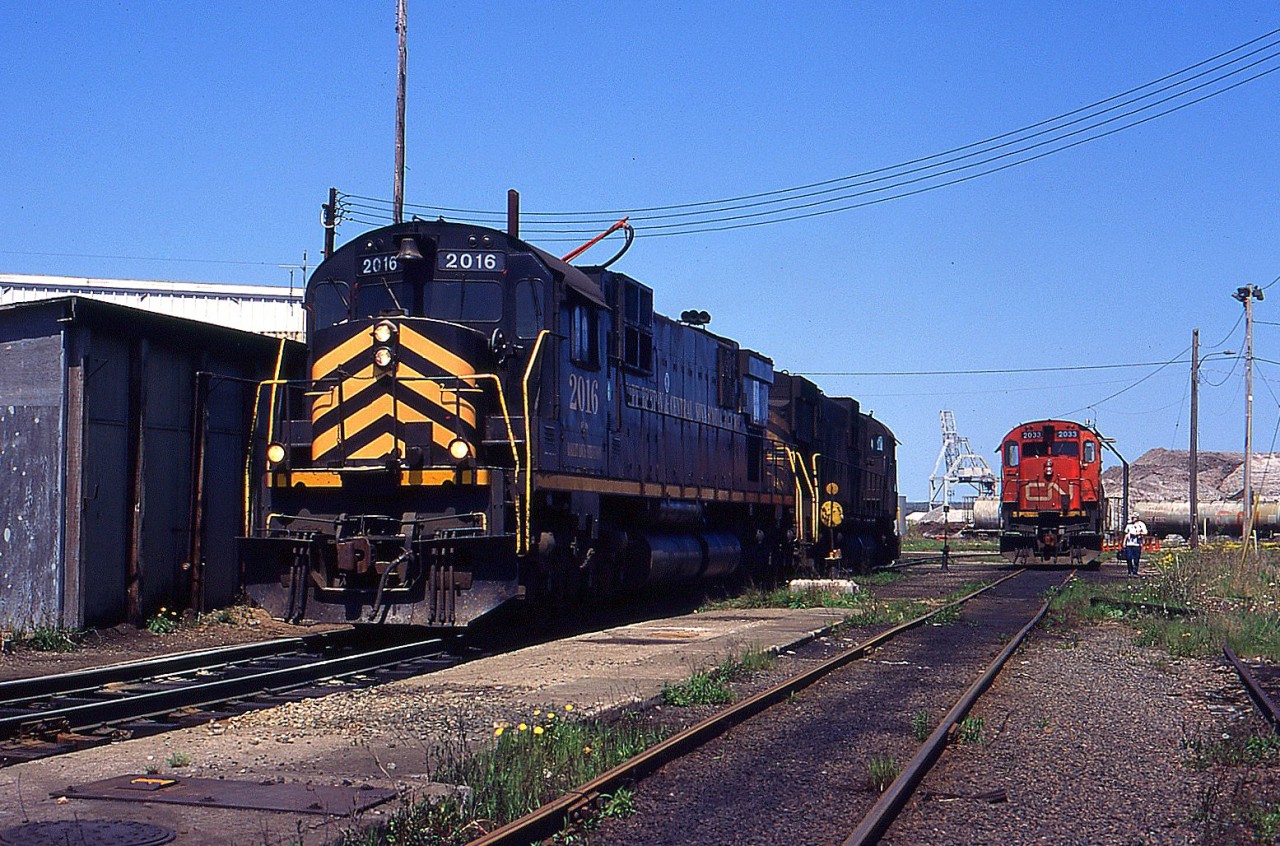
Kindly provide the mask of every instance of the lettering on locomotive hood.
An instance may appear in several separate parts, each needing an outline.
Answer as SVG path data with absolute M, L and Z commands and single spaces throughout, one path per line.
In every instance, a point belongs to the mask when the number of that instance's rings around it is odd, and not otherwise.
M 1023 496 L 1027 502 L 1047 502 L 1053 500 L 1055 493 L 1060 497 L 1073 498 L 1076 485 L 1076 480 L 1067 480 L 1065 489 L 1056 481 L 1047 482 L 1041 481 L 1027 481 L 1023 487 Z
M 624 389 L 624 400 L 627 406 L 721 428 L 741 431 L 745 428 L 742 424 L 741 415 L 728 409 L 713 407 L 687 398 L 659 392 L 654 389 L 625 382 Z

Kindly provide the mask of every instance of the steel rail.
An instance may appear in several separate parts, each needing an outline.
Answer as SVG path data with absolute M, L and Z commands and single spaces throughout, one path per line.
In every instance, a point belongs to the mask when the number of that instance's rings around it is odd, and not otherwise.
M 154 658 L 118 663 L 45 676 L 14 679 L 0 682 L 0 708 L 25 700 L 91 690 L 107 684 L 128 682 L 224 666 L 240 662 L 287 654 L 294 651 L 314 649 L 328 639 L 334 639 L 334 635 L 318 634 L 301 637 L 285 638 L 186 652 Z M 343 634 L 350 634 L 349 630 L 339 630 Z
M 1228 645 L 1224 644 L 1223 651 L 1225 656 L 1235 669 L 1251 699 L 1262 715 L 1272 726 L 1274 730 L 1280 732 L 1280 707 L 1262 687 L 1252 672 Z
M 468 843 L 467 846 L 522 846 L 555 835 L 571 815 L 603 794 L 640 779 L 667 763 L 685 755 L 722 734 L 734 726 L 762 712 L 904 632 L 925 624 L 935 616 L 960 605 L 1025 572 L 1019 569 L 975 591 L 910 621 L 905 622 L 854 646 L 809 670 L 727 708 L 672 736 L 549 803 Z
M 273 669 L 241 676 L 123 697 L 117 700 L 87 703 L 51 709 L 39 714 L 21 714 L 0 718 L 0 734 L 7 735 L 38 732 L 54 727 L 83 731 L 111 724 L 163 715 L 184 708 L 199 708 L 256 695 L 275 693 L 323 680 L 366 672 L 444 652 L 445 640 L 438 638 L 312 662 L 294 667 Z
M 1038 611 L 991 663 L 984 672 L 965 692 L 947 714 L 904 769 L 882 794 L 851 835 L 843 842 L 843 846 L 867 846 L 878 842 L 945 749 L 951 731 L 965 716 L 981 696 L 990 686 L 1003 667 L 1047 613 L 1053 601 L 1051 596 L 1042 605 Z M 1077 574 L 1073 570 L 1063 584 L 1064 585 Z

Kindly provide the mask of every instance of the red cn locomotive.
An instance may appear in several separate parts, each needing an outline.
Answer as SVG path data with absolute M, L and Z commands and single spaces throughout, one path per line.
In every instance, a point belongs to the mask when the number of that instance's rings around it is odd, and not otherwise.
M 1060 420 L 1044 420 L 1021 424 L 1006 435 L 1002 442 L 1001 525 L 1001 555 L 1016 563 L 1045 563 L 1099 566 L 1105 503 L 1101 478 L 1101 442 L 1096 432 L 1077 423 Z

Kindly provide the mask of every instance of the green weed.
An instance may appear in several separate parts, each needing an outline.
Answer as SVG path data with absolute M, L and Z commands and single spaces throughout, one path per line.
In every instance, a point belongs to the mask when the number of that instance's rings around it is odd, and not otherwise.
M 191 759 L 190 755 L 182 751 L 175 750 L 168 755 L 167 763 L 169 767 L 174 768 L 186 767 L 191 764 Z
M 960 744 L 973 744 L 981 742 L 984 725 L 984 717 L 966 717 L 956 725 L 956 738 Z
M 158 612 L 147 619 L 144 627 L 153 634 L 162 635 L 170 634 L 178 630 L 179 624 L 177 612 L 161 607 Z
M 877 792 L 883 792 L 898 776 L 900 769 L 895 760 L 890 755 L 877 754 L 872 757 L 868 763 L 868 784 Z
M 436 782 L 467 786 L 437 801 L 407 804 L 396 810 L 384 825 L 375 830 L 346 833 L 339 842 L 344 846 L 447 846 L 466 843 L 485 832 L 521 816 L 661 741 L 662 733 L 632 716 L 611 723 L 571 721 L 551 712 L 536 711 L 520 723 L 497 726 L 489 746 L 470 756 L 464 751 L 433 769 L 432 776 Z M 619 817 L 635 813 L 634 794 L 620 789 L 602 801 L 598 815 Z M 577 844 L 586 840 L 576 829 L 567 829 L 556 842 Z
M 923 709 L 913 712 L 910 719 L 910 723 L 913 737 L 920 742 L 927 740 L 933 729 L 932 722 L 928 711 Z
M 56 626 L 43 626 L 34 628 L 25 639 L 27 644 L 36 651 L 63 653 L 73 651 L 77 648 L 79 633 L 74 630 Z
M 735 695 L 730 686 L 730 682 L 743 680 L 752 674 L 770 668 L 775 660 L 773 653 L 759 650 L 750 650 L 739 660 L 727 660 L 719 666 L 695 673 L 689 679 L 673 684 L 665 684 L 662 691 L 663 703 L 679 707 L 728 704 L 734 701 Z
M 613 794 L 606 794 L 601 797 L 602 803 L 599 813 L 600 817 L 610 819 L 619 819 L 633 816 L 637 811 L 634 800 L 634 791 L 619 787 Z

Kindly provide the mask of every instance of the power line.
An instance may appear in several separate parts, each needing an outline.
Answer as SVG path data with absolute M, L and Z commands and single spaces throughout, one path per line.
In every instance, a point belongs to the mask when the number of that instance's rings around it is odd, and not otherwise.
M 971 375 L 997 375 L 1029 373 L 1069 372 L 1155 366 L 1162 368 L 1175 363 L 1189 363 L 1189 359 L 1175 360 L 1168 361 L 1140 362 L 1046 367 L 957 370 L 901 371 L 799 371 L 794 374 L 809 377 L 849 376 L 866 377 L 940 376 Z M 1187 352 L 1188 348 L 1178 355 Z
M 1170 365 L 1178 363 L 1189 363 L 1188 359 L 1181 358 L 1190 350 L 1190 344 L 1173 358 L 1163 363 L 1156 369 L 1127 386 L 1103 399 L 1079 408 L 1063 413 L 1061 417 L 1068 418 L 1076 413 L 1100 406 L 1136 387 L 1151 378 Z
M 1232 48 L 1156 79 L 1059 115 L 981 140 L 896 164 L 792 187 L 711 200 L 624 209 L 605 209 L 589 211 L 527 212 L 528 217 L 575 217 L 595 215 L 614 217 L 623 213 L 636 219 L 648 213 L 725 205 L 768 197 L 787 195 L 901 169 L 988 145 L 1063 121 L 1067 118 L 1096 110 L 1103 106 L 1184 75 L 1280 34 L 1280 29 L 1274 29 Z M 1268 44 L 1176 83 L 1102 110 L 1099 114 L 1136 102 L 1241 61 L 1277 45 Z M 447 213 L 473 215 L 497 215 L 497 211 L 443 206 L 406 204 L 412 207 Z M 368 196 L 359 199 L 382 202 Z
M 927 192 L 1033 162 L 1041 158 L 1129 129 L 1227 92 L 1280 69 L 1276 66 L 1156 113 L 1100 132 L 1096 130 L 1221 82 L 1280 56 L 1280 52 L 1271 52 L 1257 60 L 1190 87 L 1186 83 L 1277 46 L 1273 43 L 1172 85 L 1161 88 L 1087 116 L 992 147 L 989 142 L 1026 133 L 1030 129 L 1061 122 L 1064 118 L 1125 97 L 1129 93 L 1147 88 L 1215 60 L 1209 59 L 1156 81 L 1058 117 L 1013 132 L 906 163 L 789 189 L 716 201 L 651 208 L 678 208 L 709 207 L 701 211 L 651 216 L 650 220 L 696 216 L 702 219 L 652 225 L 642 229 L 638 236 L 659 237 L 729 230 L 823 216 Z M 527 231 L 564 235 L 586 234 L 595 230 L 552 228 L 546 226 L 580 226 L 591 221 L 544 221 L 544 228 L 530 227 Z M 1106 119 L 1097 120 L 1100 115 L 1181 86 L 1175 93 Z M 902 172 L 807 194 L 796 194 L 801 189 L 839 183 L 896 170 Z M 804 203 L 795 200 L 875 183 L 887 184 Z M 1016 149 L 940 171 L 941 166 L 988 153 L 1013 145 L 1020 145 Z M 733 200 L 788 194 L 785 198 L 738 206 L 725 205 Z M 981 170 L 938 183 L 904 191 L 907 186 L 977 169 Z M 362 203 L 351 204 L 365 214 L 386 218 L 383 208 Z M 818 208 L 842 201 L 886 192 L 890 194 L 835 208 Z M 772 204 L 777 207 L 746 214 L 726 215 L 726 211 Z M 1220 55 L 1216 59 L 1274 35 L 1277 30 Z M 902 167 L 941 158 L 937 163 L 904 171 Z M 645 219 L 633 210 L 617 210 L 609 215 L 630 214 L 634 220 Z M 1065 127 L 1091 120 L 1087 126 L 1064 133 Z M 1053 137 L 1031 144 L 1025 142 L 1042 135 L 1056 133 Z M 952 153 L 986 147 L 960 156 L 946 158 Z M 982 169 L 984 165 L 1013 158 L 1002 164 Z M 1046 147 L 1051 148 L 1028 157 L 1030 151 Z M 468 213 L 488 215 L 499 213 L 464 210 Z M 359 197 L 371 203 L 385 203 L 373 198 Z M 806 209 L 818 209 L 792 215 L 785 214 Z M 1063 141 L 1081 135 L 1087 136 L 1067 143 Z M 926 172 L 909 179 L 902 178 L 920 172 Z M 589 214 L 569 212 L 561 216 Z M 448 208 L 423 206 L 440 211 Z

